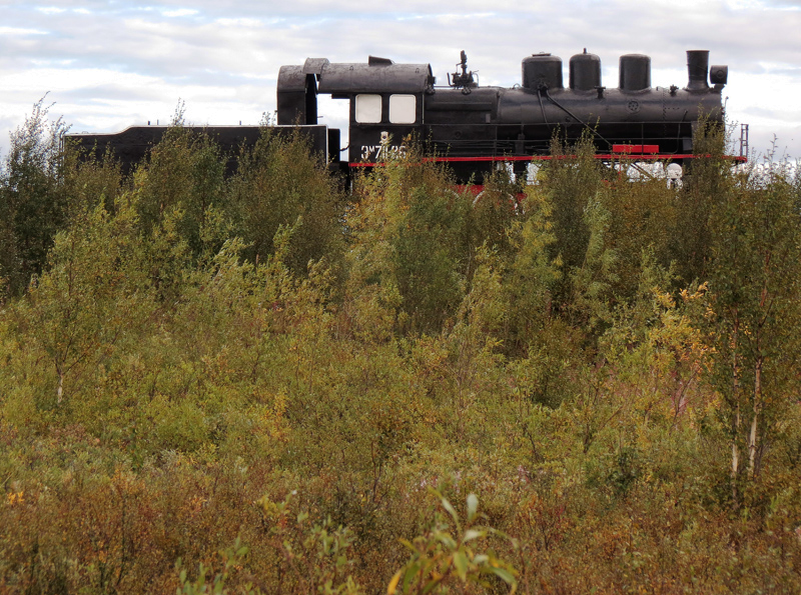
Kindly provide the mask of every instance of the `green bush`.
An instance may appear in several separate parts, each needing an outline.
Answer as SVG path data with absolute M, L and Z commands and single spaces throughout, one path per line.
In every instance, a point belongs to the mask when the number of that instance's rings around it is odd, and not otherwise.
M 130 181 L 111 163 L 65 155 L 54 171 L 16 155 L 16 186 L 4 185 L 6 199 L 26 186 L 42 207 L 26 224 L 56 212 L 21 261 L 18 220 L 3 220 L 3 273 L 9 284 L 0 315 L 0 591 L 32 593 L 249 592 L 275 593 L 448 592 L 456 593 L 798 592 L 801 566 L 798 405 L 798 182 L 779 166 L 764 177 L 729 172 L 724 160 L 699 161 L 683 190 L 606 176 L 583 144 L 546 168 L 541 185 L 520 190 L 498 175 L 479 196 L 455 191 L 445 171 L 410 156 L 359 180 L 349 204 L 300 140 L 265 136 L 232 179 L 223 176 L 214 143 L 175 128 Z M 50 141 L 31 133 L 38 155 Z

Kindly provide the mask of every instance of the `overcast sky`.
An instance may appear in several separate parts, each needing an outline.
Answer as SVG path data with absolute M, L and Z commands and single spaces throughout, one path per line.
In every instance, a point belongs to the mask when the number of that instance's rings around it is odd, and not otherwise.
M 724 90 L 730 122 L 750 124 L 751 148 L 764 155 L 775 135 L 778 154 L 801 159 L 801 6 L 790 0 L 421 0 L 400 1 L 248 0 L 166 0 L 138 2 L 127 0 L 0 0 L 0 152 L 7 153 L 9 133 L 22 123 L 34 103 L 46 95 L 52 116 L 63 116 L 73 131 L 119 131 L 130 125 L 169 121 L 180 101 L 185 102 L 185 119 L 197 124 L 258 124 L 263 114 L 274 112 L 276 78 L 281 64 L 302 64 L 307 57 L 324 57 L 333 62 L 364 62 L 370 54 L 405 63 L 430 63 L 439 82 L 445 82 L 464 48 L 483 85 L 511 86 L 520 83 L 520 59 L 543 50 L 567 59 L 585 48 L 602 57 L 604 85 L 616 88 L 618 56 L 629 52 L 651 55 L 653 86 L 687 85 L 686 49 L 710 49 L 710 63 L 729 65 L 729 84 Z M 340 124 L 344 116 L 342 103 L 331 101 L 322 105 L 322 123 Z

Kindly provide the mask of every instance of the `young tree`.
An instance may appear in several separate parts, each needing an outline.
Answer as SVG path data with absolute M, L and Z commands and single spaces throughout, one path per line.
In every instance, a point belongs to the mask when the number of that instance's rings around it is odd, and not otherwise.
M 140 165 L 135 175 L 139 224 L 144 233 L 149 234 L 170 218 L 174 219 L 175 231 L 190 248 L 195 257 L 210 247 L 215 252 L 222 244 L 225 238 L 216 238 L 215 246 L 207 247 L 203 234 L 215 212 L 224 211 L 224 165 L 219 147 L 206 134 L 199 134 L 183 127 L 180 117 L 176 115 L 176 122 L 169 128 L 161 141 L 151 150 L 149 162 Z
M 447 320 L 452 319 L 463 297 L 468 261 L 468 253 L 465 229 L 466 213 L 471 204 L 467 198 L 456 193 L 443 171 L 432 164 L 416 162 L 418 158 L 410 155 L 406 160 L 393 161 L 360 182 L 360 199 L 348 218 L 352 241 L 349 257 L 350 271 L 349 290 L 358 301 L 369 295 L 379 298 L 384 304 L 398 309 L 397 330 L 403 332 L 436 334 Z
M 120 204 L 116 215 L 109 215 L 102 204 L 75 217 L 68 231 L 57 233 L 48 261 L 48 269 L 32 285 L 26 298 L 15 304 L 13 311 L 18 333 L 27 345 L 26 349 L 48 365 L 42 366 L 30 383 L 38 408 L 54 409 L 73 405 L 74 399 L 92 393 L 97 374 L 112 363 L 120 345 L 136 341 L 136 330 L 152 311 L 149 285 L 141 266 L 135 223 L 136 219 L 133 206 Z
M 792 185 L 785 175 L 773 171 L 765 177 L 752 176 L 742 181 L 714 211 L 711 219 L 712 257 L 710 264 L 710 286 L 717 336 L 714 382 L 727 404 L 724 412 L 730 431 L 732 492 L 735 504 L 739 505 L 738 480 L 743 472 L 750 478 L 759 474 L 763 455 L 783 411 L 797 392 L 799 379 L 794 371 L 799 358 L 801 319 L 801 219 Z
M 49 106 L 44 105 L 44 98 L 34 105 L 31 115 L 27 117 L 24 124 L 11 134 L 11 146 L 0 179 L 0 278 L 5 277 L 12 295 L 23 293 L 32 275 L 40 273 L 45 265 L 47 253 L 51 247 L 56 233 L 65 224 L 67 209 L 66 197 L 59 183 L 59 175 L 62 159 L 61 137 L 68 129 L 60 118 L 51 122 L 48 118 Z
M 243 150 L 239 158 L 238 171 L 229 184 L 227 213 L 233 223 L 235 232 L 248 245 L 242 256 L 253 262 L 263 261 L 276 251 L 274 237 L 281 226 L 294 228 L 284 260 L 294 273 L 305 275 L 310 261 L 317 261 L 324 257 L 333 269 L 340 267 L 344 246 L 344 231 L 342 222 L 346 208 L 346 201 L 336 179 L 327 171 L 326 166 L 311 150 L 309 143 L 299 133 L 286 138 L 265 127 L 253 150 Z
M 599 202 L 599 195 L 602 185 L 601 170 L 595 158 L 595 148 L 590 137 L 585 136 L 573 147 L 554 140 L 551 147 L 551 158 L 542 170 L 543 190 L 547 195 L 552 208 L 551 218 L 555 240 L 549 249 L 553 258 L 559 257 L 565 273 L 585 266 L 592 233 L 590 223 L 597 220 L 602 211 L 608 210 Z M 570 306 L 575 291 L 570 275 L 564 275 L 554 287 L 554 304 L 559 311 Z

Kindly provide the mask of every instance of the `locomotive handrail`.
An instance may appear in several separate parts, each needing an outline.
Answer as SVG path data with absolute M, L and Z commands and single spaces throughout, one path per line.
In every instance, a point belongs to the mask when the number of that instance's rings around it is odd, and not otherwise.
M 599 138 L 611 146 L 612 144 L 598 132 L 595 128 L 591 127 L 588 123 L 584 122 L 576 116 L 569 110 L 563 106 L 558 102 L 549 94 L 547 86 L 541 86 L 538 90 L 538 95 L 544 91 L 545 95 L 548 100 L 566 113 L 579 123 L 589 130 Z M 542 106 L 541 98 L 540 100 L 540 105 Z

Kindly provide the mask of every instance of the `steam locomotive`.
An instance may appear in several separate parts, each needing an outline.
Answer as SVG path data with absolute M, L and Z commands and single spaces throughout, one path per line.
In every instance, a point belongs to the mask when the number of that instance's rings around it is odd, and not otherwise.
M 728 66 L 709 66 L 708 50 L 687 50 L 688 84 L 684 87 L 651 87 L 651 61 L 647 55 L 631 54 L 620 57 L 618 88 L 602 86 L 600 57 L 585 51 L 569 59 L 568 86 L 564 85 L 562 59 L 546 53 L 532 55 L 522 60 L 522 82 L 512 88 L 480 87 L 477 74 L 468 69 L 465 51 L 445 86 L 437 86 L 430 64 L 397 64 L 385 58 L 370 57 L 366 63 L 332 63 L 325 59 L 307 59 L 303 65 L 281 66 L 277 84 L 277 134 L 301 129 L 330 164 L 345 171 L 374 166 L 406 150 L 405 139 L 412 135 L 424 142 L 431 159 L 450 163 L 458 180 L 480 182 L 485 174 L 502 163 L 520 173 L 534 160 L 546 158 L 554 134 L 571 143 L 583 135 L 591 135 L 600 159 L 627 158 L 641 160 L 665 159 L 680 163 L 692 158 L 693 131 L 702 115 L 712 121 L 723 122 L 722 89 L 727 82 Z M 127 167 L 144 158 L 148 148 L 162 136 L 166 127 L 132 127 L 118 134 L 75 134 L 70 136 L 79 147 L 110 148 Z M 340 161 L 340 130 L 318 125 L 318 94 L 350 101 L 347 158 Z M 260 133 L 257 126 L 211 126 L 201 128 L 231 153 L 240 143 L 252 144 Z

